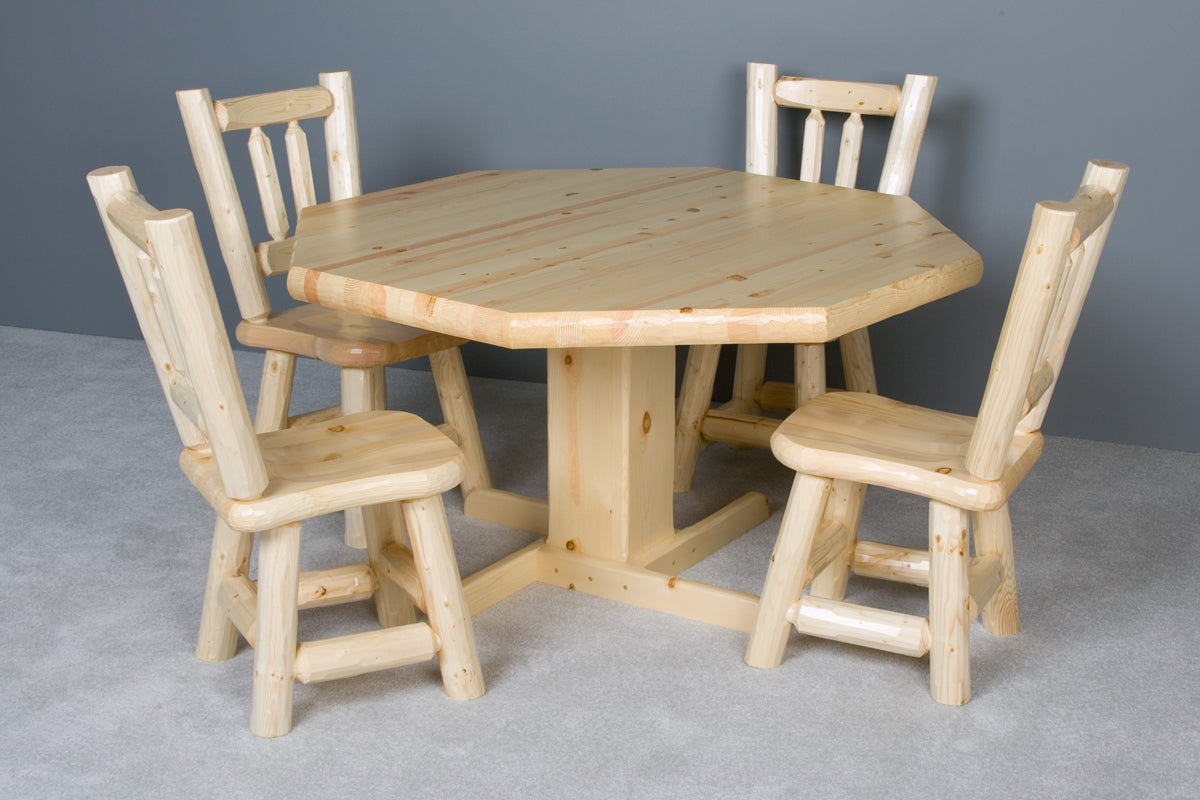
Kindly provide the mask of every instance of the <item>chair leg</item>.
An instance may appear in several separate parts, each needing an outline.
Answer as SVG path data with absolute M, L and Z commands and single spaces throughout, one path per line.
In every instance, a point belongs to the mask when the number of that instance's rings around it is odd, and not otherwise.
M 211 662 L 224 661 L 235 654 L 239 634 L 219 599 L 220 587 L 224 578 L 247 572 L 251 552 L 253 535 L 234 531 L 218 518 L 214 531 L 200 625 L 200 630 L 195 653 L 198 659 Z
M 972 519 L 975 541 L 976 555 L 994 555 L 1000 559 L 1003 571 L 1000 585 L 988 603 L 984 605 L 981 616 L 984 628 L 989 632 L 998 635 L 1012 635 L 1021 631 L 1015 573 L 1015 566 L 1010 515 L 1007 504 L 999 509 L 987 512 L 975 512 Z
M 832 484 L 830 480 L 802 474 L 796 474 L 763 588 L 756 622 L 751 634 L 744 661 L 750 666 L 764 669 L 777 667 L 781 663 L 786 646 L 790 625 L 786 617 L 788 608 L 799 600 L 814 539 L 821 523 Z
M 347 415 L 372 410 L 380 410 L 386 408 L 386 376 L 383 367 L 359 368 L 350 368 L 344 367 L 340 370 L 341 380 L 341 395 L 342 413 Z M 362 509 L 353 508 L 345 510 L 345 545 L 352 548 L 362 549 L 366 547 L 365 523 Z
M 369 562 L 378 576 L 382 572 L 380 561 L 384 547 L 397 536 L 403 536 L 403 529 L 396 530 L 393 526 L 403 516 L 398 503 L 385 503 L 362 508 Z M 374 599 L 377 617 L 382 628 L 395 627 L 416 622 L 416 609 L 410 597 L 401 589 L 389 580 L 379 580 Z
M 797 408 L 814 398 L 826 392 L 826 364 L 824 343 L 814 345 L 796 345 L 794 350 L 795 400 Z
M 386 408 L 386 376 L 384 367 L 358 368 L 343 367 L 340 371 L 341 381 L 341 397 L 342 413 L 347 415 L 372 410 L 381 410 Z
M 711 406 L 713 390 L 720 352 L 720 345 L 694 345 L 689 348 L 676 413 L 674 467 L 674 491 L 678 493 L 690 490 L 702 442 L 700 430 L 705 414 Z
M 287 427 L 297 357 L 293 354 L 267 349 L 264 360 L 254 426 L 256 434 L 280 430 Z
M 766 344 L 744 344 L 737 346 L 734 383 L 731 401 L 722 407 L 727 410 L 754 414 L 760 411 L 756 397 L 764 382 L 767 348 Z
M 846 387 L 849 391 L 873 394 L 878 394 L 878 390 L 870 344 L 868 329 L 863 328 L 842 336 L 839 341 Z
M 833 490 L 827 503 L 826 517 L 831 518 L 847 530 L 845 547 L 811 583 L 810 592 L 813 597 L 843 601 L 847 589 L 867 485 L 839 480 L 833 482 Z
M 466 602 L 440 494 L 423 499 L 403 502 L 403 509 L 415 562 L 419 573 L 430 625 L 441 641 L 438 656 L 446 694 L 453 699 L 466 700 L 481 696 L 485 689 L 469 610 Z
M 932 697 L 942 704 L 959 705 L 966 703 L 970 697 L 969 633 L 968 535 L 969 512 L 931 500 L 929 525 L 930 563 L 929 607 L 930 641 L 930 684 Z
M 465 469 L 462 484 L 463 497 L 478 489 L 488 489 L 492 487 L 467 376 L 459 348 L 455 347 L 429 354 L 430 364 L 444 419 L 458 434 L 459 444 L 465 455 Z
M 251 717 L 251 729 L 254 734 L 267 738 L 286 734 L 291 727 L 294 661 L 297 647 L 298 591 L 301 527 L 298 522 L 260 533 L 257 596 L 256 636 L 254 655 L 254 678 Z

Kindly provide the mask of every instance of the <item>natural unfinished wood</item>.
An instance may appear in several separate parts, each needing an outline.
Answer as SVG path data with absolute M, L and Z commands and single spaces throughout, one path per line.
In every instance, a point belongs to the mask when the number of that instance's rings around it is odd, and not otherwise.
M 691 567 L 707 556 L 766 520 L 769 515 L 766 497 L 760 492 L 750 492 L 693 525 L 679 530 L 674 537 L 642 552 L 639 559 L 647 569 L 667 574 L 675 575 Z
M 800 633 L 919 658 L 930 650 L 930 622 L 921 617 L 838 601 L 806 596 L 789 608 L 786 617 Z
M 143 333 L 158 379 L 181 441 L 187 447 L 200 444 L 205 438 L 196 423 L 196 417 L 178 404 L 172 389 L 177 368 L 176 357 L 177 348 L 167 346 L 172 334 L 164 325 L 155 300 L 145 279 L 143 262 L 149 259 L 143 219 L 154 211 L 137 195 L 132 173 L 125 167 L 108 167 L 89 172 L 88 181 L 140 329 Z
M 863 115 L 893 117 L 892 128 L 878 191 L 890 195 L 908 195 L 936 83 L 934 76 L 909 75 L 902 86 L 787 76 L 779 76 L 776 64 L 751 63 L 747 65 L 747 102 L 746 171 L 765 176 L 777 175 L 779 108 L 809 109 L 804 125 L 799 176 L 801 182 L 821 182 L 824 143 L 827 133 L 827 114 L 846 115 L 841 126 L 834 186 L 853 188 L 857 183 L 864 128 Z M 824 343 L 834 337 L 775 340 L 779 342 L 797 342 L 793 387 L 770 386 L 764 380 L 767 350 L 764 346 L 743 344 L 738 347 L 732 398 L 721 410 L 755 414 L 760 407 L 787 411 L 825 391 Z M 848 390 L 875 393 L 877 389 L 866 324 L 837 332 Z M 691 446 L 680 451 L 675 488 L 681 492 L 689 486 L 699 448 Z M 681 395 L 700 395 L 702 387 L 685 384 Z M 754 443 L 719 439 L 742 447 Z M 712 389 L 708 388 L 707 403 L 711 405 Z M 696 379 L 689 373 L 684 381 Z
M 191 212 L 156 210 L 139 196 L 128 168 L 108 168 L 87 176 L 150 349 L 163 378 L 164 395 L 191 425 L 180 425 L 182 469 L 217 512 L 197 653 L 202 660 L 222 660 L 233 656 L 238 632 L 255 648 L 251 730 L 260 737 L 280 736 L 290 730 L 293 682 L 333 679 L 439 657 L 446 693 L 463 700 L 484 692 L 474 636 L 439 495 L 462 481 L 464 456 L 458 446 L 434 426 L 408 413 L 372 410 L 269 432 L 253 431 Z M 368 562 L 300 573 L 301 522 L 307 518 L 357 507 L 366 517 Z M 383 630 L 309 643 L 297 642 L 297 616 L 301 609 L 366 599 L 373 596 Z M 380 376 L 371 368 L 355 388 L 355 403 L 373 405 Z M 248 579 L 253 534 L 259 536 L 258 581 Z M 430 621 L 415 623 L 410 597 L 418 594 Z M 413 547 L 407 566 L 403 554 L 401 512 Z M 283 358 L 272 365 L 281 371 L 291 370 L 291 362 Z
M 781 663 L 787 642 L 788 609 L 798 602 L 808 569 L 808 563 L 832 486 L 831 480 L 798 473 L 795 478 L 771 560 L 771 566 L 759 602 L 756 622 L 751 634 L 745 657 L 746 664 L 758 668 L 773 668 Z
M 893 85 L 829 80 L 784 76 L 776 80 L 774 87 L 774 103 L 779 106 L 838 112 L 848 114 L 864 114 L 894 117 L 900 107 L 902 96 L 901 88 Z M 750 69 L 774 66 L 753 64 Z
M 253 634 L 249 632 L 253 623 L 253 587 L 239 593 L 251 603 L 248 614 L 236 613 L 241 606 L 231 597 L 226 597 L 226 583 L 240 579 L 247 582 L 253 539 L 252 535 L 234 531 L 219 517 L 216 522 L 212 539 L 205 591 L 200 620 L 200 629 L 195 652 L 197 659 L 213 662 L 227 660 L 235 654 L 239 632 L 253 645 Z
M 356 563 L 333 568 L 304 572 L 298 576 L 298 606 L 299 610 L 326 606 L 370 598 L 378 589 L 379 583 L 372 568 L 368 564 Z
M 969 588 L 968 572 L 969 556 L 969 514 L 964 510 L 932 501 L 929 506 L 930 574 L 929 599 L 930 657 L 930 684 L 932 697 L 942 704 L 961 705 L 970 699 L 969 634 L 970 617 L 968 610 Z
M 703 444 L 701 428 L 711 403 L 712 388 L 716 374 L 720 352 L 719 344 L 689 347 L 679 399 L 676 404 L 674 469 L 673 478 L 675 491 L 685 491 L 692 478 L 692 472 L 679 465 L 694 465 Z
M 1016 436 L 1006 449 L 1004 472 L 994 481 L 973 476 L 965 461 L 975 427 L 975 418 L 906 404 L 882 396 L 839 391 L 821 396 L 804 405 L 804 414 L 794 413 L 778 426 L 771 442 L 776 457 L 791 469 L 816 474 L 828 474 L 854 481 L 913 493 L 977 511 L 993 510 L 1003 505 L 1044 449 L 1044 439 L 1038 431 Z
M 299 299 L 509 347 L 548 348 L 549 502 L 488 490 L 472 491 L 464 508 L 547 536 L 547 540 L 465 579 L 468 602 L 475 612 L 532 582 L 541 581 L 738 629 L 750 628 L 753 598 L 677 580 L 676 574 L 763 520 L 767 511 L 761 494 L 747 495 L 690 527 L 676 531 L 672 518 L 672 462 L 685 430 L 693 430 L 707 400 L 690 405 L 690 418 L 673 408 L 674 344 L 777 341 L 822 341 L 969 286 L 982 272 L 978 255 L 907 198 L 707 168 L 680 169 L 531 170 L 469 173 L 303 209 L 298 226 L 288 289 Z M 770 427 L 728 414 L 730 426 L 765 444 Z M 689 371 L 712 374 L 714 349 L 699 348 Z M 832 565 L 850 559 L 839 549 L 825 559 Z
M 330 91 L 321 85 L 297 89 L 280 91 L 215 101 L 214 108 L 220 131 L 225 132 L 274 124 L 285 124 L 294 120 L 326 117 L 333 112 L 337 101 Z
M 229 622 L 251 647 L 255 645 L 257 638 L 256 624 L 257 614 L 257 592 L 254 583 L 249 580 L 244 571 L 232 576 L 225 577 L 220 581 L 218 590 L 214 594 Z M 204 660 L 225 660 L 233 655 L 236 644 L 235 638 L 228 654 L 218 659 L 209 658 Z
M 716 442 L 723 442 L 740 446 L 769 448 L 771 436 L 783 420 L 715 409 L 705 414 L 700 424 L 700 432 L 704 440 Z M 687 491 L 688 484 L 676 483 L 677 491 Z M 689 472 L 686 479 L 690 482 L 691 476 Z
M 857 541 L 853 555 L 852 568 L 857 575 L 882 579 L 922 586 L 929 586 L 929 555 L 927 550 L 918 550 L 868 541 Z
M 548 351 L 549 493 L 560 501 L 551 505 L 549 544 L 583 554 L 623 561 L 674 538 L 671 497 L 669 469 L 660 471 L 660 465 L 669 464 L 673 447 L 673 398 L 668 384 L 653 378 L 674 372 L 674 348 L 575 348 Z
M 940 703 L 958 705 L 971 698 L 969 625 L 981 613 L 986 630 L 1004 636 L 1020 631 L 1008 499 L 1040 455 L 1044 441 L 1038 429 L 1124 186 L 1129 168 L 1114 162 L 1092 161 L 1075 198 L 1067 203 L 1038 203 L 977 418 L 920 408 L 864 392 L 829 393 L 809 400 L 780 424 L 771 439 L 775 457 L 798 473 L 764 586 L 757 620 L 745 656 L 752 666 L 773 667 L 782 660 L 789 620 L 802 633 L 915 656 L 930 652 L 930 694 Z M 859 493 L 868 483 L 929 498 L 928 551 L 857 540 Z M 800 596 L 809 577 L 822 572 L 822 558 L 840 565 L 838 552 L 857 574 L 929 587 L 928 619 L 842 603 L 843 586 L 814 579 L 808 596 Z M 835 486 L 852 498 L 840 518 L 821 495 Z M 851 532 L 851 548 L 831 538 Z M 976 556 L 969 555 L 973 526 Z
M 460 339 L 379 320 L 308 305 L 273 312 L 267 298 L 262 277 L 280 274 L 289 267 L 294 242 L 289 213 L 269 132 L 272 126 L 282 126 L 293 209 L 297 212 L 317 202 L 307 135 L 300 121 L 323 118 L 330 196 L 333 201 L 361 195 L 357 129 L 350 72 L 321 73 L 318 86 L 213 101 L 206 88 L 177 92 L 181 114 L 243 320 L 236 331 L 240 343 L 267 351 L 262 383 L 267 404 L 260 406 L 259 431 L 278 429 L 295 421 L 287 416 L 294 372 L 277 369 L 284 356 L 313 357 L 342 368 L 364 370 L 458 349 Z M 254 243 L 232 172 L 222 134 L 247 129 L 249 150 L 269 242 Z M 466 399 L 455 404 L 453 425 L 470 448 L 466 491 L 491 487 L 476 424 L 463 372 L 451 391 Z M 365 547 L 364 516 L 355 510 L 347 519 L 347 544 Z M 383 409 L 387 405 L 382 380 L 366 409 L 343 397 L 343 407 L 355 410 Z M 440 373 L 434 382 L 447 379 Z
M 287 286 L 297 299 L 511 348 L 622 347 L 686 344 L 826 341 L 973 285 L 982 274 L 980 256 L 909 198 L 707 168 L 671 169 L 539 170 L 470 173 L 304 209 Z
M 259 537 L 259 571 L 255 620 L 254 673 L 250 728 L 254 734 L 266 738 L 283 735 L 290 731 L 294 680 L 294 662 L 297 646 L 298 580 L 301 532 L 299 523 L 291 523 L 281 527 L 263 531 Z
M 998 635 L 1010 635 L 1020 632 L 1021 625 L 1019 616 L 1011 522 L 1007 505 L 996 510 L 988 512 L 976 512 L 972 518 L 972 526 L 975 539 L 975 549 L 978 554 L 996 558 L 1000 565 L 1000 581 L 991 599 L 981 607 L 984 628 L 989 632 Z
M 1128 168 L 1115 162 L 1090 161 L 1079 191 L 1069 203 L 1039 202 L 998 345 L 978 416 L 980 421 L 966 457 L 968 466 L 981 477 L 994 477 L 1004 464 L 1004 443 L 1016 434 L 1040 429 L 1068 346 L 1075 329 L 1128 174 Z M 1054 380 L 1046 379 L 1045 368 L 1053 370 Z M 1029 409 L 1026 402 L 1036 395 L 1036 400 Z
M 367 633 L 328 639 L 317 642 L 300 644 L 295 657 L 294 670 L 296 680 L 307 684 L 355 676 L 368 672 L 428 661 L 434 657 L 442 646 L 430 626 L 424 623 L 398 628 L 389 628 Z
M 482 671 L 477 653 L 470 612 L 461 583 L 440 494 L 403 502 L 404 517 L 411 541 L 414 560 L 424 597 L 424 607 L 429 618 L 429 623 L 441 642 L 437 652 L 446 694 L 453 699 L 464 700 L 476 698 L 484 693 Z
M 540 548 L 539 581 L 562 588 L 704 622 L 731 630 L 746 631 L 753 622 L 757 599 L 753 595 L 685 579 L 629 564 L 576 554 L 545 545 Z

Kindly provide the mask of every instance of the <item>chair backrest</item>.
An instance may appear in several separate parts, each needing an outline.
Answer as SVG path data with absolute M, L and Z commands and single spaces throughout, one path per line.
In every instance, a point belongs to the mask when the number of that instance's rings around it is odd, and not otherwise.
M 1089 161 L 1077 195 L 1069 202 L 1043 201 L 1035 207 L 1032 223 L 966 459 L 967 469 L 976 476 L 993 481 L 1001 476 L 1015 433 L 1039 430 L 1077 323 L 1130 168 L 1117 162 Z
M 184 210 L 158 211 L 139 195 L 129 167 L 110 167 L 90 172 L 88 181 L 183 444 L 192 449 L 210 448 L 217 465 L 225 492 L 231 498 L 246 500 L 260 496 L 267 484 L 267 474 L 239 380 L 192 213 Z
M 317 202 L 306 134 L 299 123 L 305 119 L 323 118 L 331 200 L 343 199 L 361 194 L 357 130 L 350 72 L 320 73 L 318 86 L 213 101 L 206 88 L 176 92 L 181 115 L 243 320 L 255 321 L 266 317 L 271 310 L 262 277 L 285 272 L 290 262 L 292 229 L 271 144 L 264 127 L 286 125 L 284 137 L 295 212 Z M 224 133 L 249 129 L 249 149 L 269 241 L 254 245 L 223 141 Z
M 819 183 L 821 178 L 826 113 L 845 113 L 834 185 L 852 188 L 856 185 L 863 135 L 863 115 L 894 117 L 878 191 L 894 195 L 908 195 L 937 80 L 935 76 L 907 75 L 903 87 L 885 84 L 837 81 L 788 76 L 778 77 L 777 65 L 751 62 L 747 66 L 747 138 L 746 171 L 755 174 L 775 176 L 777 171 L 778 149 L 778 107 L 810 109 L 805 122 L 799 179 Z

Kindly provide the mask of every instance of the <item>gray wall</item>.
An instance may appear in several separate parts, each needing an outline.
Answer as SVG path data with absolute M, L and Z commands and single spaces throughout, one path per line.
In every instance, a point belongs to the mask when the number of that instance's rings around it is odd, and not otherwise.
M 174 89 L 206 86 L 221 97 L 314 83 L 318 70 L 353 70 L 367 191 L 477 168 L 705 165 L 742 166 L 744 62 L 773 60 L 792 73 L 894 82 L 910 71 L 941 76 L 912 195 L 984 255 L 986 278 L 972 290 L 877 327 L 874 339 L 881 386 L 894 396 L 970 413 L 977 403 L 1034 201 L 1070 197 L 1089 157 L 1117 159 L 1133 166 L 1129 186 L 1047 425 L 1048 433 L 1200 451 L 1200 425 L 1191 407 L 1200 392 L 1194 330 L 1200 275 L 1190 240 L 1196 224 L 1197 116 L 1194 33 L 1200 26 L 1198 5 L 1158 1 L 963 3 L 959 0 L 800 2 L 796 0 L 549 0 L 423 3 L 292 0 L 288 2 L 126 0 L 104 3 L 9 0 L 0 37 L 7 114 L 0 136 L 6 166 L 0 220 L 5 246 L 0 275 L 0 324 L 124 337 L 138 336 L 83 179 L 89 168 L 128 163 L 152 203 L 197 209 L 213 264 L 220 264 L 173 97 Z M 535 378 L 544 372 L 539 356 L 478 346 L 468 353 L 471 372 Z M 235 310 L 221 270 L 216 281 L 228 316 Z M 863 170 L 879 167 L 873 150 Z

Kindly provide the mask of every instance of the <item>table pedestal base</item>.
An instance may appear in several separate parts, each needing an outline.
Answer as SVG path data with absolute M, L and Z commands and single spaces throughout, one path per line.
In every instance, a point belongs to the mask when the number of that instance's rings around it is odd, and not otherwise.
M 756 596 L 682 579 L 675 576 L 768 518 L 766 498 L 761 493 L 751 492 L 694 525 L 677 532 L 673 526 L 674 388 L 674 347 L 560 349 L 548 351 L 549 503 L 493 490 L 471 492 L 465 503 L 466 514 L 546 534 L 545 542 L 536 542 L 463 581 L 473 614 L 536 581 L 747 632 L 754 621 Z
M 748 633 L 754 624 L 758 601 L 755 595 L 679 578 L 674 573 L 684 570 L 768 518 L 766 497 L 753 491 L 696 524 L 676 533 L 672 545 L 646 565 L 594 557 L 537 541 L 463 580 L 470 613 L 475 614 L 533 583 L 539 582 Z

